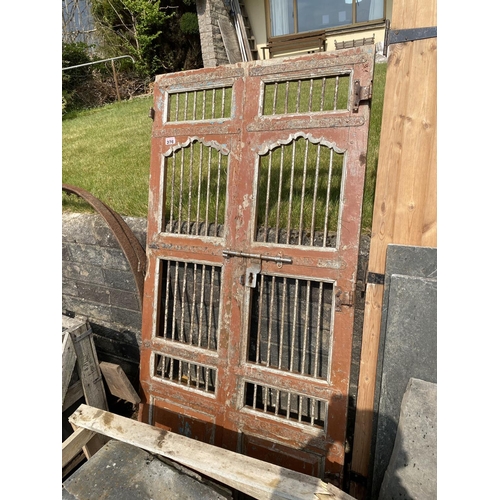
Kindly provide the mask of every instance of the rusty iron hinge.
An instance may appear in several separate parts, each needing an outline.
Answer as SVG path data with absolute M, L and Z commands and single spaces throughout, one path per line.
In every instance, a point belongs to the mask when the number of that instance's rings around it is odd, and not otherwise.
M 437 26 L 415 28 L 394 30 L 390 30 L 390 21 L 387 19 L 385 33 L 383 55 L 387 57 L 387 49 L 389 45 L 399 43 L 437 37 Z
M 367 486 L 368 482 L 367 478 L 361 474 L 353 471 L 350 471 L 349 476 L 349 480 L 362 486 Z
M 372 97 L 372 85 L 365 86 L 361 86 L 359 80 L 354 80 L 354 93 L 353 112 L 358 112 L 360 101 L 370 100 Z
M 354 293 L 351 291 L 344 291 L 340 288 L 336 286 L 335 297 L 335 310 L 338 312 L 342 311 L 341 306 L 347 306 L 352 307 L 354 304 Z

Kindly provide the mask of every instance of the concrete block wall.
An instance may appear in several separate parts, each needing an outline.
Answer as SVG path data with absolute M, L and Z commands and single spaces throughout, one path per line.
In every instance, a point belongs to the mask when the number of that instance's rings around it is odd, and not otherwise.
M 94 333 L 94 340 L 100 360 L 118 363 L 133 381 L 138 377 L 139 349 L 141 341 L 141 326 L 142 318 L 135 281 L 128 262 L 115 237 L 101 216 L 89 214 L 64 213 L 62 219 L 62 314 L 81 316 L 88 319 Z M 124 219 L 144 247 L 146 238 L 146 219 L 126 217 Z
M 231 8 L 229 0 L 197 0 L 196 4 L 197 10 L 203 61 L 204 67 L 214 67 L 225 64 L 229 64 L 229 60 L 224 45 L 218 24 L 218 19 L 223 18 L 232 23 L 232 19 L 230 15 Z

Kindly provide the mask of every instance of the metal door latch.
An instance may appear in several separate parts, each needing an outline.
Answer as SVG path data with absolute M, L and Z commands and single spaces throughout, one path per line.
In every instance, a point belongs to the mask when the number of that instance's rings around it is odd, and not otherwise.
M 257 260 L 250 263 L 250 265 L 246 269 L 244 277 L 244 282 L 243 284 L 247 287 L 255 288 L 257 283 L 257 277 L 261 270 L 261 265 L 260 260 Z
M 360 101 L 370 100 L 372 97 L 372 85 L 365 86 L 361 86 L 359 80 L 354 80 L 354 91 L 353 112 L 358 112 L 359 108 Z
M 335 293 L 335 309 L 338 313 L 342 311 L 342 306 L 348 306 L 352 307 L 354 304 L 354 295 L 352 291 L 344 291 L 340 288 L 336 286 Z
M 292 259 L 287 257 L 282 257 L 280 253 L 278 256 L 272 256 L 260 254 L 243 252 L 228 250 L 224 250 L 222 253 L 223 257 L 227 258 L 232 257 L 242 257 L 251 259 L 250 265 L 246 269 L 245 275 L 240 276 L 240 283 L 245 286 L 255 288 L 257 281 L 257 276 L 261 271 L 261 260 L 276 262 L 281 269 L 283 263 L 292 263 Z

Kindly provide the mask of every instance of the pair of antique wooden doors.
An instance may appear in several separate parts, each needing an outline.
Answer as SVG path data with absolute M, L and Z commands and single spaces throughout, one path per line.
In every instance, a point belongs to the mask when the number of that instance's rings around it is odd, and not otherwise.
M 343 470 L 353 323 L 352 300 L 355 288 L 374 58 L 373 45 L 339 51 L 246 63 L 158 76 L 155 82 L 147 244 L 148 268 L 145 283 L 141 361 L 142 420 L 175 432 L 338 483 Z

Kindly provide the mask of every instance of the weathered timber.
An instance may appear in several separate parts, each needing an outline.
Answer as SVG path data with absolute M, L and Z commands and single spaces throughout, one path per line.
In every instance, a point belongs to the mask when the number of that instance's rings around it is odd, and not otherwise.
M 134 404 L 140 403 L 141 399 L 121 367 L 117 364 L 106 362 L 101 362 L 99 366 L 104 377 L 109 390 L 111 394 L 119 398 Z
M 373 215 L 372 232 L 368 269 L 369 273 L 384 274 L 387 247 L 390 243 L 433 247 L 437 246 L 437 210 L 436 109 L 437 38 L 433 38 L 390 45 L 381 132 L 379 159 Z M 374 402 L 383 295 L 383 284 L 367 283 L 366 296 L 353 451 L 352 470 L 357 476 L 368 477 L 370 472 Z M 418 3 L 402 0 L 393 7 L 392 29 L 400 29 L 433 26 L 437 24 L 437 0 L 425 0 Z M 353 482 L 350 491 L 356 498 L 365 498 L 366 490 Z
M 76 360 L 77 358 L 69 332 L 63 332 L 62 351 L 62 405 L 64 405 L 65 400 L 68 389 L 75 366 Z
M 67 389 L 62 409 L 63 412 L 67 410 L 71 406 L 84 396 L 83 391 L 82 385 L 80 380 L 79 380 L 73 384 Z
M 86 445 L 95 434 L 94 432 L 87 429 L 82 428 L 78 428 L 71 436 L 62 443 L 62 466 L 63 468 L 67 465 L 81 452 L 83 447 Z
M 92 331 L 88 324 L 82 324 L 80 327 L 69 332 L 72 340 L 77 357 L 77 367 L 79 376 L 82 383 L 85 399 L 88 404 L 98 408 L 107 410 L 108 407 L 97 355 L 92 337 Z
M 316 478 L 211 445 L 143 423 L 85 405 L 81 405 L 69 419 L 72 424 L 104 435 L 112 439 L 116 439 L 170 459 L 257 499 L 286 499 L 290 500 L 325 499 L 352 500 L 351 496 L 339 489 Z

